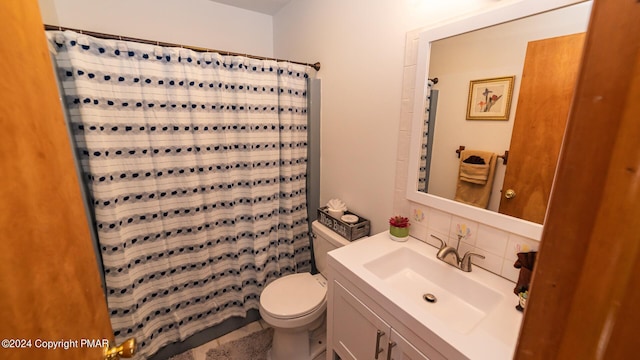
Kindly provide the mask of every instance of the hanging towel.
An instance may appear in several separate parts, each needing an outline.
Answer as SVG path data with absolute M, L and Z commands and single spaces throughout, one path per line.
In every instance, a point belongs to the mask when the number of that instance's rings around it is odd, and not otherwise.
M 471 150 L 462 150 L 460 154 L 460 165 L 455 198 L 456 201 L 483 208 L 487 208 L 493 184 L 497 157 L 495 153 L 483 151 Z
M 487 182 L 489 174 L 490 166 L 489 162 L 490 160 L 490 156 L 488 156 L 488 160 L 486 160 L 482 157 L 477 155 L 472 155 L 466 158 L 461 155 L 461 159 L 465 159 L 460 163 L 459 176 L 460 180 L 464 181 L 483 185 Z

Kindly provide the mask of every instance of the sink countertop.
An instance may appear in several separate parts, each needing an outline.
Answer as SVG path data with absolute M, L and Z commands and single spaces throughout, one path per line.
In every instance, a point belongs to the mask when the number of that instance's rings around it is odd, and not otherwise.
M 416 334 L 426 337 L 426 341 L 432 344 L 447 357 L 465 357 L 471 359 L 511 359 L 514 353 L 523 314 L 515 309 L 519 298 L 512 292 L 515 284 L 507 280 L 474 265 L 471 272 L 464 272 L 436 259 L 437 248 L 411 237 L 405 242 L 397 242 L 390 239 L 387 231 L 369 237 L 359 240 L 330 252 L 328 262 L 330 267 L 335 270 L 342 276 L 350 280 L 373 300 L 390 311 L 394 317 L 399 319 Z M 398 290 L 393 284 L 370 271 L 371 264 L 379 264 L 383 257 L 401 249 L 408 249 L 426 257 L 425 261 L 435 260 L 428 266 L 437 266 L 437 273 L 453 279 L 464 277 L 494 291 L 497 303 L 479 321 L 462 329 L 424 310 L 426 306 L 433 305 L 415 299 Z M 421 274 L 424 278 L 429 279 L 429 274 Z

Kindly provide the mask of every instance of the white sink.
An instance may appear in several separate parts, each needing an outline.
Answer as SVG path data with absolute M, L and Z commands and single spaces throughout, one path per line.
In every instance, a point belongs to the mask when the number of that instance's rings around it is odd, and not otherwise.
M 411 237 L 405 242 L 392 241 L 386 231 L 331 251 L 328 257 L 329 281 L 343 281 L 355 291 L 355 295 L 370 300 L 369 304 L 375 304 L 373 311 L 397 322 L 395 326 L 403 328 L 406 333 L 421 339 L 441 353 L 443 358 L 485 360 L 512 359 L 522 320 L 522 313 L 516 310 L 517 296 L 513 293 L 514 283 L 476 266 L 469 272 L 464 272 L 437 259 L 437 248 Z M 431 292 L 438 300 L 434 303 L 426 302 L 422 296 Z
M 453 329 L 461 333 L 468 333 L 490 313 L 504 298 L 502 294 L 474 280 L 461 271 L 435 258 L 428 257 L 410 248 L 402 247 L 364 263 L 363 267 L 387 284 L 400 295 L 409 299 L 422 311 L 441 320 Z M 432 294 L 436 297 L 436 302 L 429 302 L 423 298 L 424 294 Z

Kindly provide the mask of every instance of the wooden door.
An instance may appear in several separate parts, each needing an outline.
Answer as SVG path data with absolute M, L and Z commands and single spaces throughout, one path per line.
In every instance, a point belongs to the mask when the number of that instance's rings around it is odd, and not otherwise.
M 548 212 L 516 353 L 514 359 L 638 359 L 637 330 L 640 316 L 640 197 L 640 0 L 595 1 L 585 44 L 585 52 L 575 92 Z
M 3 37 L 0 43 L 0 226 L 0 340 L 0 359 L 102 359 L 102 339 L 112 340 L 112 332 L 75 169 L 39 10 L 36 0 L 0 0 L 0 32 Z
M 501 213 L 542 224 L 544 219 L 566 123 L 578 73 L 584 41 L 584 33 L 576 34 L 530 42 L 527 48 L 508 160 L 499 211 Z M 507 190 L 515 190 L 515 198 L 506 198 Z

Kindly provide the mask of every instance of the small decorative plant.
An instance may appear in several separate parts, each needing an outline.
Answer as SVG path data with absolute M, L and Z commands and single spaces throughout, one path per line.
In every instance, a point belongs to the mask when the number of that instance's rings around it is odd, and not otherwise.
M 399 216 L 394 216 L 389 219 L 389 224 L 394 227 L 403 228 L 408 228 L 410 225 L 409 219 L 407 217 Z
M 394 216 L 389 219 L 390 229 L 390 235 L 393 240 L 400 241 L 406 241 L 408 237 L 409 233 L 409 229 L 410 223 L 408 217 L 398 216 Z

